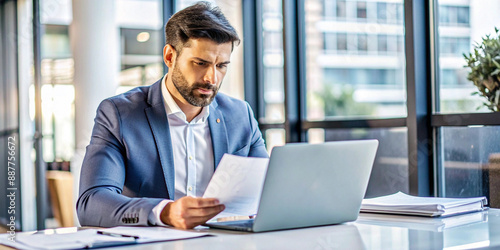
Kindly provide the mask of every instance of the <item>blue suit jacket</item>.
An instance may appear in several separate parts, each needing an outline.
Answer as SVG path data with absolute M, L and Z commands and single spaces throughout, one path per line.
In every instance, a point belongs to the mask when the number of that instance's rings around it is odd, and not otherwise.
M 169 127 L 161 91 L 161 80 L 150 86 L 136 88 L 126 93 L 104 100 L 98 108 L 93 129 L 91 141 L 87 148 L 81 171 L 79 194 L 77 205 L 78 217 L 82 225 L 108 227 L 122 225 L 148 225 L 148 215 L 162 199 L 174 199 L 175 188 L 174 181 L 174 165 Z M 268 157 L 260 130 L 251 110 L 247 103 L 219 93 L 209 107 L 210 114 L 208 119 L 212 140 L 215 166 L 217 166 L 224 153 L 228 153 L 241 156 Z

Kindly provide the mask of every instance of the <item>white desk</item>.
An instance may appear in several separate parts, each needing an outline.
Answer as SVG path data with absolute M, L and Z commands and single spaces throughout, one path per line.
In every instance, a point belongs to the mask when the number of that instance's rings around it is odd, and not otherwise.
M 125 246 L 110 249 L 206 249 L 212 250 L 217 249 L 347 249 L 351 250 L 358 249 L 466 249 L 481 247 L 493 247 L 500 248 L 500 209 L 492 209 L 483 212 L 447 218 L 444 225 L 440 219 L 422 218 L 416 217 L 384 215 L 384 218 L 379 215 L 361 214 L 360 218 L 355 222 L 339 225 L 259 233 L 250 233 L 233 231 L 209 229 L 201 229 L 216 236 L 211 236 L 185 240 Z M 405 219 L 411 221 L 402 223 Z
M 490 247 L 495 246 L 500 248 L 500 209 L 492 209 L 478 214 L 479 221 L 473 222 L 465 225 L 453 226 L 454 221 L 445 221 L 453 227 L 438 226 L 434 223 L 423 226 L 419 223 L 406 223 L 406 227 L 396 226 L 394 221 L 386 223 L 369 219 L 367 214 L 362 214 L 357 222 L 338 225 L 260 233 L 249 233 L 223 230 L 205 229 L 216 236 L 169 242 L 127 246 L 127 249 L 251 249 L 379 249 L 466 249 L 481 247 Z M 463 216 L 453 217 L 460 220 Z M 419 217 L 408 217 L 414 219 Z

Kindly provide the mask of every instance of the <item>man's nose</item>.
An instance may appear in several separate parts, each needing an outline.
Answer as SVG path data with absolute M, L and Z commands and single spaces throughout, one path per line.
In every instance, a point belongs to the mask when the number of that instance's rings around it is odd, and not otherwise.
M 206 83 L 215 84 L 216 84 L 218 79 L 217 78 L 217 74 L 216 67 L 215 65 L 213 66 L 208 68 L 206 72 L 205 71 L 204 79 L 203 79 Z

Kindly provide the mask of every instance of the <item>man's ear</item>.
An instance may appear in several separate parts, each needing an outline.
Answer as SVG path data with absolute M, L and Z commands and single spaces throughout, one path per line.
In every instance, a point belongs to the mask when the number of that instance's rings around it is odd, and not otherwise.
M 171 44 L 167 44 L 164 46 L 163 53 L 163 58 L 165 63 L 167 67 L 172 68 L 175 62 L 176 55 L 176 51 Z

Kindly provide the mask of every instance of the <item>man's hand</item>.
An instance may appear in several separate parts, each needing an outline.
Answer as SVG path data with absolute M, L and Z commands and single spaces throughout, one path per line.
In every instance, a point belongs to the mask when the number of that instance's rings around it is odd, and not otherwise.
M 214 198 L 200 198 L 185 196 L 176 201 L 168 203 L 162 211 L 160 215 L 160 218 L 163 223 L 184 229 L 190 229 L 195 227 L 204 223 L 225 209 L 225 205 L 219 204 L 218 200 Z

